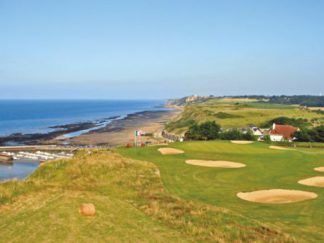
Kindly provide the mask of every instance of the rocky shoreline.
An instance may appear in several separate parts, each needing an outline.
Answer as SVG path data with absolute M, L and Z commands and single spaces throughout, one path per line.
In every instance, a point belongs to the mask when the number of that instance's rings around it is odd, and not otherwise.
M 46 133 L 34 133 L 30 134 L 16 133 L 6 136 L 4 136 L 0 137 L 0 145 L 2 146 L 13 145 L 39 145 L 48 140 L 53 139 L 59 136 L 63 135 L 67 133 L 74 132 L 87 129 L 96 127 L 97 126 L 95 122 L 86 122 L 82 123 L 78 123 L 61 125 L 50 127 L 52 129 L 57 129 L 53 131 Z
M 147 111 L 139 112 L 130 114 L 125 117 L 120 119 L 114 120 L 102 128 L 94 130 L 86 134 L 73 138 L 69 140 L 69 144 L 74 145 L 102 145 L 111 147 L 130 144 L 133 144 L 134 140 L 134 133 L 137 129 L 143 131 L 145 135 L 140 138 L 142 143 L 159 143 L 165 139 L 161 135 L 165 125 L 168 122 L 176 116 L 181 112 L 179 109 L 167 109 L 169 110 Z
M 115 145 L 117 142 L 101 142 L 101 139 L 96 140 L 100 134 L 117 134 L 129 129 L 142 129 L 152 123 L 161 124 L 166 121 L 168 117 L 176 111 L 169 109 L 171 110 L 167 110 L 147 111 L 143 111 L 129 114 L 124 117 L 116 116 L 100 119 L 96 121 L 68 124 L 59 125 L 48 127 L 55 130 L 47 133 L 34 133 L 30 134 L 16 133 L 6 136 L 0 137 L 0 146 L 23 145 L 61 144 L 71 144 L 75 145 L 96 144 L 104 144 Z M 85 130 L 85 133 L 75 137 L 64 137 L 64 135 Z M 91 142 L 87 141 L 90 136 Z M 102 127 L 106 122 L 106 125 Z

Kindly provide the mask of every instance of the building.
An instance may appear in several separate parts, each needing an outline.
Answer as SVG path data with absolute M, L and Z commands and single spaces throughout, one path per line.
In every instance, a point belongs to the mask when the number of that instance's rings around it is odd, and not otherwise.
M 250 124 L 249 126 L 249 130 L 251 131 L 253 135 L 259 137 L 263 135 L 263 133 L 260 128 L 259 129 L 256 125 Z
M 299 128 L 289 125 L 284 125 L 276 124 L 274 123 L 271 130 L 270 131 L 269 136 L 270 134 L 270 140 L 275 142 L 282 141 L 291 141 L 295 138 L 293 136 L 296 131 L 299 131 Z

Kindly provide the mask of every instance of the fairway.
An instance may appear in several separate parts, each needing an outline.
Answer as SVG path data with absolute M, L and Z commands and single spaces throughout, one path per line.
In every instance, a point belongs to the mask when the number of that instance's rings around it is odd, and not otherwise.
M 182 198 L 205 203 L 229 209 L 248 217 L 264 223 L 274 224 L 280 229 L 305 242 L 317 242 L 324 238 L 324 192 L 323 188 L 314 187 L 298 184 L 299 180 L 322 175 L 313 169 L 324 165 L 324 149 L 273 150 L 266 144 L 258 143 L 243 145 L 233 144 L 229 141 L 212 141 L 210 142 L 196 142 L 174 143 L 171 147 L 182 150 L 186 153 L 175 155 L 163 156 L 158 152 L 156 147 L 128 149 L 119 149 L 120 153 L 126 156 L 155 163 L 160 169 L 162 181 L 169 192 Z M 278 189 L 305 191 L 317 194 L 318 197 L 307 201 L 284 204 L 267 204 L 245 201 L 235 196 L 240 192 L 249 192 L 261 190 Z M 186 164 L 185 161 L 193 158 L 204 160 L 214 160 L 233 161 L 246 164 L 246 167 L 238 169 L 211 168 Z

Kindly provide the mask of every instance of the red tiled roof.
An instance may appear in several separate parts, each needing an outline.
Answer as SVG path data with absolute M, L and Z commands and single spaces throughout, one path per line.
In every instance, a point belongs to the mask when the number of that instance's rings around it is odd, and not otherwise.
M 286 139 L 292 139 L 295 132 L 299 130 L 299 128 L 289 125 L 284 125 L 274 124 L 274 129 L 271 129 L 270 134 L 273 135 L 281 135 Z

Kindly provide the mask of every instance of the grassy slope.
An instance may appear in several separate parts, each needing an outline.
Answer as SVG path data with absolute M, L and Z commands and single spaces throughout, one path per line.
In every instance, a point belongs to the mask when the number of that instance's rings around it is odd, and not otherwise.
M 227 208 L 247 217 L 267 223 L 273 224 L 294 236 L 298 239 L 305 242 L 318 242 L 324 238 L 324 213 L 323 209 L 324 201 L 324 193 L 323 188 L 310 187 L 297 184 L 298 180 L 323 174 L 313 171 L 313 167 L 324 166 L 324 149 L 299 149 L 295 151 L 288 151 L 270 150 L 266 144 L 258 143 L 247 145 L 238 145 L 225 141 L 212 141 L 210 142 L 195 142 L 177 143 L 171 146 L 185 150 L 185 155 L 161 156 L 157 151 L 156 147 L 141 149 L 121 149 L 120 151 L 123 155 L 138 159 L 154 162 L 160 169 L 163 181 L 165 186 L 171 194 L 187 199 Z M 284 205 L 276 205 L 260 204 L 243 201 L 236 197 L 236 193 L 242 191 L 250 191 L 271 188 L 298 189 L 315 192 L 319 195 L 319 199 Z M 198 159 L 227 160 L 247 163 L 247 167 L 240 169 L 223 169 L 199 167 L 185 164 L 185 159 Z
M 324 115 L 319 114 L 308 110 L 300 110 L 297 106 L 291 105 L 270 104 L 264 103 L 258 103 L 253 100 L 244 99 L 212 99 L 203 103 L 186 106 L 182 114 L 179 119 L 167 125 L 167 130 L 177 133 L 182 133 L 187 129 L 189 120 L 194 120 L 198 122 L 201 122 L 209 120 L 214 120 L 222 126 L 226 128 L 239 127 L 245 127 L 249 124 L 255 124 L 259 126 L 263 123 L 277 117 L 284 116 L 296 118 L 305 118 L 317 125 L 324 124 Z M 228 119 L 225 115 L 221 113 L 227 113 Z M 315 121 L 312 119 L 318 119 Z
M 1 242 L 121 242 L 164 242 L 235 241 L 239 242 L 254 241 L 274 241 L 281 242 L 291 240 L 288 236 L 281 233 L 275 229 L 269 228 L 259 223 L 225 209 L 196 202 L 192 202 L 170 196 L 163 188 L 157 167 L 151 163 L 136 161 L 122 157 L 118 154 L 107 151 L 98 151 L 89 154 L 85 152 L 79 153 L 74 159 L 56 161 L 41 166 L 28 180 L 8 182 L 0 184 L 0 228 Z M 79 215 L 78 210 L 80 203 L 90 202 L 95 204 L 97 212 L 96 217 L 83 217 Z M 170 175 L 162 168 L 166 177 L 165 181 L 170 181 Z M 149 154 L 154 151 L 146 150 Z

